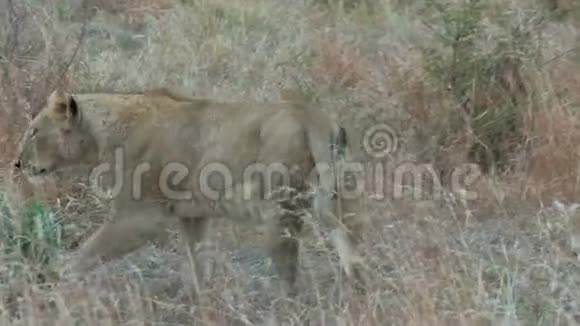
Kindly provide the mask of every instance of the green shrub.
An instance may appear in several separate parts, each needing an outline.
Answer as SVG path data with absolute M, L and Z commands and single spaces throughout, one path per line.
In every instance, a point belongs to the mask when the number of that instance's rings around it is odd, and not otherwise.
M 427 7 L 433 15 L 431 26 L 435 32 L 435 43 L 424 49 L 427 76 L 434 85 L 453 105 L 434 115 L 430 133 L 436 136 L 436 147 L 446 147 L 459 137 L 470 135 L 472 139 L 465 139 L 468 144 L 467 159 L 479 164 L 484 173 L 492 169 L 502 171 L 508 166 L 509 157 L 524 143 L 523 124 L 523 115 L 527 111 L 521 106 L 530 91 L 524 82 L 523 73 L 524 64 L 534 61 L 537 52 L 533 45 L 535 40 L 532 31 L 533 20 L 523 21 L 514 18 L 508 8 L 491 7 L 489 1 L 469 0 L 451 2 L 439 0 L 429 0 Z M 493 38 L 489 37 L 490 31 L 485 29 L 492 25 L 497 31 Z M 484 17 L 493 19 L 484 23 Z M 489 14 L 489 10 L 494 10 L 493 14 Z
M 15 256 L 35 265 L 48 266 L 56 257 L 62 248 L 62 228 L 59 216 L 46 205 L 33 198 L 23 210 L 20 216 L 11 216 L 6 204 L 6 199 L 4 195 L 0 195 L 0 242 L 3 254 Z

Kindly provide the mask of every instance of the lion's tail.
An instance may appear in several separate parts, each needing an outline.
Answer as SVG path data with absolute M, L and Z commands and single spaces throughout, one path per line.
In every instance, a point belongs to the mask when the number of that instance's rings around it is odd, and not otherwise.
M 353 264 L 360 262 L 355 243 L 360 243 L 365 218 L 359 215 L 360 209 L 360 202 L 358 196 L 362 195 L 355 192 L 353 196 L 346 196 L 342 183 L 344 174 L 342 172 L 350 161 L 350 155 L 347 132 L 343 127 L 334 124 L 331 135 L 321 135 L 320 129 L 310 129 L 309 141 L 312 154 L 317 165 L 318 187 L 314 202 L 314 209 L 319 221 L 333 229 L 332 240 L 340 258 L 341 265 L 348 277 L 353 275 Z
M 327 135 L 324 131 L 325 128 L 321 128 L 311 127 L 308 133 L 308 139 L 310 150 L 316 165 L 317 182 L 316 183 L 317 193 L 315 205 L 320 213 L 327 211 L 331 206 L 332 199 L 341 199 L 340 172 L 343 162 L 347 160 L 349 155 L 348 138 L 346 131 L 343 127 L 334 124 L 331 129 L 331 133 Z M 341 212 L 334 212 L 335 214 Z

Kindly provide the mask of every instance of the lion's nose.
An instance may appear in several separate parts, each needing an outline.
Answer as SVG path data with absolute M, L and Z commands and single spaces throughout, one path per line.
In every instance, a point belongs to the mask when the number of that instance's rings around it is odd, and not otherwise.
M 21 160 L 16 160 L 14 163 L 14 167 L 18 169 L 21 169 L 22 164 Z

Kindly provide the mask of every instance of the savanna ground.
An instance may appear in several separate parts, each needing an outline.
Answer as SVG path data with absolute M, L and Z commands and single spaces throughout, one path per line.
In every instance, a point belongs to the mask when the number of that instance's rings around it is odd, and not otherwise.
M 72 1 L 4 0 L 0 2 L 0 139 L 2 183 L 0 245 L 0 325 L 556 325 L 580 324 L 580 267 L 569 241 L 575 230 L 573 205 L 579 193 L 578 109 L 580 105 L 579 6 L 574 0 L 425 0 L 309 1 L 255 0 L 176 1 L 154 0 L 116 2 L 107 0 Z M 10 172 L 15 146 L 29 119 L 61 80 L 71 92 L 140 90 L 160 86 L 177 87 L 190 94 L 227 99 L 276 100 L 285 92 L 315 101 L 347 128 L 358 160 L 366 164 L 365 202 L 360 213 L 371 218 L 363 246 L 371 283 L 366 295 L 357 294 L 340 276 L 336 254 L 327 248 L 328 231 L 309 218 L 301 258 L 300 295 L 292 301 L 277 294 L 275 275 L 260 245 L 260 231 L 219 221 L 202 249 L 210 264 L 202 299 L 191 305 L 180 271 L 181 254 L 175 237 L 154 243 L 122 259 L 102 266 L 81 280 L 55 278 L 59 263 L 108 216 L 109 206 L 86 186 L 86 171 L 66 171 L 35 187 Z M 396 178 L 405 167 L 417 172 L 423 163 L 430 166 L 444 187 L 437 197 L 426 184 L 414 184 L 423 196 L 414 196 L 412 178 Z M 368 143 L 371 132 L 384 123 L 390 127 L 384 142 Z M 477 163 L 483 174 L 474 179 L 468 163 Z

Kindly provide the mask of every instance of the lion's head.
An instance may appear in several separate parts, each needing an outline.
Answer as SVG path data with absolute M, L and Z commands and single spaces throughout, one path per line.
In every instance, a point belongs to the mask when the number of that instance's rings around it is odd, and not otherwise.
M 81 114 L 74 98 L 65 94 L 60 90 L 56 90 L 49 97 L 46 105 L 31 121 L 21 140 L 17 154 L 17 158 L 14 163 L 15 167 L 22 170 L 26 175 L 34 177 L 45 175 L 64 167 L 81 162 L 93 149 L 94 140 L 89 131 L 83 127 Z

